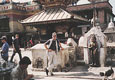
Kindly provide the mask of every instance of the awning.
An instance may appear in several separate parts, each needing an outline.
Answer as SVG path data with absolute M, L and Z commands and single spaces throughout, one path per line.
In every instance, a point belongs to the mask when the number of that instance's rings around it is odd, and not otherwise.
M 77 15 L 73 14 L 70 13 L 60 8 L 49 8 L 49 9 L 41 11 L 42 12 L 39 12 L 36 14 L 25 19 L 20 22 L 23 24 L 28 24 L 26 25 L 35 24 L 39 24 L 52 23 L 64 21 L 73 20 L 77 20 L 85 22 L 88 22 L 88 20 Z

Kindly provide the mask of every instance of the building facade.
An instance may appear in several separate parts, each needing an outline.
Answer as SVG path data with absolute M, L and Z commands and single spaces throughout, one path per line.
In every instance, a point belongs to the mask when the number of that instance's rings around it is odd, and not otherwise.
M 38 4 L 33 2 L 32 4 L 31 2 L 31 6 L 29 3 L 21 3 L 7 2 L 8 3 L 4 2 L 3 4 L 3 1 L 0 5 L 0 36 L 5 35 L 7 35 L 9 44 L 13 43 L 12 42 L 12 36 L 16 35 L 14 34 L 19 34 L 22 39 L 23 35 L 24 33 L 25 35 L 25 30 L 21 23 L 19 22 L 22 20 L 34 14 L 40 10 L 40 8 Z M 34 32 L 37 30 L 29 27 L 28 29 L 25 29 L 29 31 L 27 32 Z
M 34 15 L 27 18 L 21 21 L 23 22 L 21 22 L 25 27 L 30 26 L 36 27 L 38 31 L 40 34 L 41 40 L 43 40 L 43 38 L 46 40 L 50 38 L 51 38 L 52 31 L 53 32 L 57 32 L 58 36 L 58 38 L 63 39 L 65 38 L 65 33 L 67 32 L 70 36 L 68 37 L 73 37 L 83 34 L 80 32 L 82 32 L 81 28 L 77 27 L 79 25 L 88 24 L 89 22 L 88 20 L 82 17 L 68 11 L 66 9 L 68 5 L 73 3 L 74 1 L 78 1 L 76 0 L 65 0 L 67 1 L 61 0 L 38 0 L 41 2 L 39 3 L 43 5 L 43 10 Z M 45 36 L 47 37 L 44 37 Z
M 107 28 L 108 24 L 112 18 L 113 21 L 115 16 L 112 11 L 112 7 L 110 3 L 109 4 L 109 0 L 89 0 L 90 1 L 86 3 L 81 2 L 83 3 L 81 3 L 79 2 L 83 0 L 79 0 L 75 5 L 71 6 L 68 7 L 67 10 L 77 14 L 81 16 L 90 20 L 90 22 L 93 18 L 93 14 L 95 13 L 95 17 L 97 17 L 99 21 L 100 25 L 102 29 L 103 32 L 106 28 Z M 85 0 L 85 1 L 89 1 L 87 0 Z M 94 10 L 95 8 L 95 12 Z
M 107 28 L 107 26 L 111 19 L 113 19 L 115 16 L 112 11 L 112 7 L 108 0 L 85 0 L 86 3 L 81 3 L 79 2 L 83 0 L 68 0 L 70 1 L 62 0 L 38 0 L 34 0 L 34 2 L 30 3 L 15 3 L 9 0 L 2 0 L 7 2 L 1 2 L 0 5 L 0 36 L 4 35 L 8 35 L 9 42 L 11 45 L 11 39 L 12 35 L 16 34 L 16 33 L 20 34 L 21 38 L 25 38 L 25 32 L 28 37 L 28 35 L 30 36 L 34 34 L 39 38 L 40 37 L 36 34 L 40 34 L 42 33 L 43 35 L 46 34 L 46 28 L 49 30 L 53 30 L 51 31 L 47 31 L 50 35 L 50 32 L 55 31 L 53 26 L 57 26 L 56 31 L 57 31 L 61 34 L 62 33 L 66 33 L 67 29 L 66 31 L 67 27 L 69 32 L 73 32 L 75 35 L 76 37 L 76 34 L 81 34 L 81 35 L 86 32 L 92 27 L 91 22 L 94 16 L 98 18 L 100 25 L 103 31 Z M 21 24 L 21 21 L 28 17 L 37 13 L 44 9 L 46 10 L 50 7 L 51 8 L 55 6 L 56 4 L 56 7 L 60 7 L 61 4 L 61 8 L 65 10 L 64 12 L 67 11 L 67 15 L 69 12 L 71 15 L 71 18 L 75 18 L 74 17 L 72 14 L 82 16 L 80 17 L 84 18 L 88 20 L 88 23 L 84 25 L 84 21 L 82 20 L 76 23 L 75 21 L 69 23 L 66 19 L 66 23 L 61 20 L 59 20 L 63 22 L 61 23 L 53 22 L 53 25 L 51 20 L 50 23 L 52 23 L 47 25 L 53 27 L 49 28 L 46 27 L 48 26 L 43 27 L 41 32 L 39 32 L 40 28 L 39 30 L 38 25 L 26 25 L 29 27 L 25 27 L 25 26 Z M 55 8 L 53 12 L 53 10 L 49 10 L 50 13 L 56 12 Z M 71 28 L 65 26 L 75 26 Z M 44 24 L 40 24 L 40 26 L 44 26 Z M 57 11 L 61 11 L 59 10 L 57 9 Z M 42 6 L 40 5 L 41 3 L 42 5 Z M 31 18 L 30 22 L 32 20 Z M 45 25 L 47 23 L 46 21 Z M 95 12 L 94 10 L 95 8 Z M 63 29 L 62 27 L 63 25 Z M 77 30 L 76 28 L 77 26 Z M 65 2 L 67 3 L 64 3 Z M 79 23 L 81 24 L 78 24 Z M 64 34 L 63 35 L 64 37 Z

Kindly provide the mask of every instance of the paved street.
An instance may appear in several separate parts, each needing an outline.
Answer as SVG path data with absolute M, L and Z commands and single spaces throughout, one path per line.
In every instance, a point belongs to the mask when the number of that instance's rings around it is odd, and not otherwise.
M 68 72 L 54 72 L 54 76 L 49 76 L 47 77 L 44 71 L 38 71 L 32 68 L 32 65 L 30 65 L 28 69 L 29 73 L 29 74 L 33 74 L 34 75 L 34 79 L 37 80 L 102 80 L 102 77 L 99 76 L 99 72 L 103 72 L 108 70 L 110 68 L 108 67 L 93 67 L 89 68 L 85 66 L 77 66 L 73 68 Z M 31 61 L 32 59 L 31 51 L 29 50 L 24 51 L 22 48 L 22 56 L 26 56 L 30 57 Z M 17 53 L 16 56 L 15 55 L 14 59 L 18 64 L 19 58 L 18 54 Z M 12 53 L 12 49 L 10 49 L 9 57 L 10 56 L 11 58 Z M 111 80 L 115 80 L 115 78 L 113 79 Z M 115 68 L 113 68 L 114 69 L 115 71 Z

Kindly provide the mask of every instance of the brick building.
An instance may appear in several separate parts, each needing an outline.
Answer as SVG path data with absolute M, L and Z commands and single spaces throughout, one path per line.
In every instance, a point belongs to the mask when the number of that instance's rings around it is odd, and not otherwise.
M 95 12 L 95 16 L 99 19 L 100 25 L 103 31 L 107 28 L 107 26 L 111 19 L 113 20 L 115 16 L 112 11 L 112 7 L 110 3 L 109 4 L 109 0 L 89 0 L 90 1 L 86 3 L 81 3 L 79 2 L 83 0 L 79 0 L 75 5 L 71 6 L 68 7 L 67 10 L 77 14 L 81 16 L 90 20 L 93 19 L 93 13 Z M 85 0 L 85 1 L 89 1 L 87 0 Z M 93 10 L 95 9 L 96 11 Z
M 31 6 L 29 3 L 17 3 L 11 2 L 9 1 L 8 3 L 8 0 L 5 1 L 7 2 L 1 2 L 0 5 L 0 36 L 5 35 L 7 35 L 8 39 L 8 43 L 11 44 L 12 42 L 11 43 L 12 39 L 12 35 L 15 35 L 17 33 L 19 34 L 21 38 L 23 38 L 25 33 L 25 30 L 23 26 L 22 25 L 21 23 L 20 25 L 20 21 L 34 14 L 40 10 L 40 8 L 38 4 L 33 2 L 32 4 L 31 2 Z M 28 27 L 28 29 L 25 29 L 29 32 L 34 32 L 35 34 L 36 29 L 35 29 Z

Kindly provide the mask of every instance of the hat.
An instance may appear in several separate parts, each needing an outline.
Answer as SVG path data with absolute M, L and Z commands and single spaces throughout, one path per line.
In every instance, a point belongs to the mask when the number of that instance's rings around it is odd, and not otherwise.
M 7 37 L 6 36 L 2 36 L 0 39 L 3 40 L 7 40 Z

